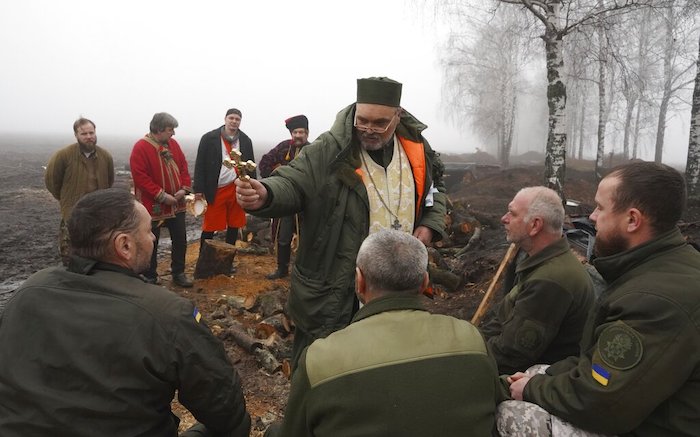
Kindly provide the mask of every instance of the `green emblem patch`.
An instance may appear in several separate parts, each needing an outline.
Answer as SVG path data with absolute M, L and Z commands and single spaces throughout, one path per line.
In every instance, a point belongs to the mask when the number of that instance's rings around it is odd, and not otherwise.
M 516 342 L 521 348 L 529 350 L 536 349 L 542 344 L 542 339 L 541 330 L 531 326 L 522 326 L 518 331 L 516 338 Z
M 616 322 L 616 323 L 604 329 L 600 335 L 597 345 L 602 360 L 610 367 L 619 370 L 627 370 L 632 368 L 638 364 L 642 358 L 643 352 L 642 342 L 638 334 L 631 328 L 622 322 Z

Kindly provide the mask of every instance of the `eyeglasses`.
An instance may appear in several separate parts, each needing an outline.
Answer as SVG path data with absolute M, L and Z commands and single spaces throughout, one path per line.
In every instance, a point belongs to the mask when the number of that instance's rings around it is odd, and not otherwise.
M 354 123 L 354 127 L 359 130 L 363 132 L 373 133 L 378 134 L 382 134 L 387 132 L 396 114 L 394 114 L 390 120 L 384 123 L 374 123 L 379 125 L 376 127 L 372 127 L 358 123 L 357 119 L 357 115 L 355 116 Z M 378 127 L 383 126 L 385 127 Z

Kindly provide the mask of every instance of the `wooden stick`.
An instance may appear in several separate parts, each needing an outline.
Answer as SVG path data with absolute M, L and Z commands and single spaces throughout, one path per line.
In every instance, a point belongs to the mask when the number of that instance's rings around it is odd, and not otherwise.
M 511 243 L 496 273 L 491 282 L 491 283 L 471 321 L 474 326 L 478 326 L 481 322 L 493 298 L 495 288 L 498 281 L 507 264 L 512 258 L 516 252 L 516 244 Z

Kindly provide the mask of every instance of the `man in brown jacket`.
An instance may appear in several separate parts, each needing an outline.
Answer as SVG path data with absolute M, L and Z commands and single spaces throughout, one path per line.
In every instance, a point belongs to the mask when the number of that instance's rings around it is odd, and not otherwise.
M 84 194 L 97 190 L 111 187 L 114 182 L 114 170 L 113 159 L 109 152 L 98 146 L 95 130 L 95 124 L 90 120 L 82 117 L 74 122 L 73 129 L 77 142 L 58 150 L 49 160 L 45 174 L 45 184 L 48 190 L 60 202 L 61 218 L 59 237 L 59 250 L 63 264 L 67 266 L 69 255 L 69 239 L 66 223 L 73 207 Z

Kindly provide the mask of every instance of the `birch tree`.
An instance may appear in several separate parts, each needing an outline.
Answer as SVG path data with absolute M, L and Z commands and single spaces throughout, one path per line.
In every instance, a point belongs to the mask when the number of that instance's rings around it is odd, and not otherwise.
M 698 46 L 698 57 L 696 61 L 696 70 L 694 92 L 693 92 L 691 113 L 690 126 L 689 144 L 687 156 L 685 176 L 689 196 L 698 196 L 700 193 L 700 102 L 700 40 Z
M 583 154 L 587 138 L 588 104 L 591 99 L 590 86 L 594 81 L 592 68 L 595 62 L 592 56 L 591 49 L 592 44 L 591 35 L 587 32 L 575 32 L 566 40 L 565 54 L 566 58 L 571 60 L 568 65 L 567 84 L 567 117 L 571 122 L 572 127 L 569 131 L 571 135 L 567 135 L 569 147 L 567 156 L 577 157 L 579 160 L 583 159 Z
M 564 80 L 563 40 L 565 36 L 582 26 L 595 23 L 602 14 L 612 15 L 634 7 L 649 4 L 647 0 L 615 0 L 598 2 L 557 0 L 495 0 L 501 3 L 521 6 L 539 21 L 544 28 L 542 38 L 545 46 L 547 78 L 548 78 L 547 93 L 549 108 L 548 135 L 546 148 L 544 184 L 555 190 L 564 198 L 563 184 L 565 177 L 567 139 L 566 130 L 566 86 Z
M 455 18 L 466 21 L 454 27 L 461 30 L 452 33 L 447 41 L 443 65 L 445 76 L 446 99 L 454 120 L 469 120 L 469 124 L 484 141 L 494 144 L 496 154 L 502 167 L 507 169 L 513 144 L 518 96 L 523 81 L 520 71 L 530 51 L 525 49 L 524 31 L 521 17 L 511 11 L 498 11 L 486 22 L 480 22 L 476 18 L 460 15 Z M 473 29 L 474 38 L 465 38 L 462 29 Z
M 687 76 L 695 64 L 686 56 L 688 24 L 688 20 L 693 18 L 691 12 L 697 6 L 692 2 L 685 3 L 674 0 L 670 0 L 663 10 L 663 25 L 665 41 L 663 51 L 663 83 L 659 108 L 655 149 L 655 162 L 661 163 L 663 154 L 664 142 L 668 111 L 673 99 L 681 89 L 694 81 Z

